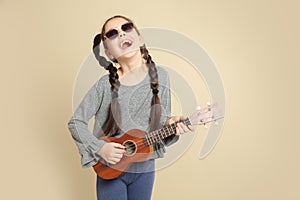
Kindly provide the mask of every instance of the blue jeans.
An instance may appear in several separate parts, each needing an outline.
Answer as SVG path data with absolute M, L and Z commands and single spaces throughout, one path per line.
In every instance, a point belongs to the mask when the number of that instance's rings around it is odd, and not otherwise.
M 97 196 L 98 200 L 151 200 L 152 191 L 154 180 L 155 173 L 153 170 L 152 172 L 138 173 L 132 173 L 126 172 L 121 176 L 115 179 L 111 180 L 106 180 L 101 178 L 97 175 Z

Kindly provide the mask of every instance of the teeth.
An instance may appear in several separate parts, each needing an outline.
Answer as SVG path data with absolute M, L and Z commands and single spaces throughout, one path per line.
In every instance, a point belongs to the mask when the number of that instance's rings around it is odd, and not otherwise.
M 121 42 L 121 47 L 123 47 L 125 43 L 129 43 L 131 45 L 132 42 L 129 40 L 125 40 Z

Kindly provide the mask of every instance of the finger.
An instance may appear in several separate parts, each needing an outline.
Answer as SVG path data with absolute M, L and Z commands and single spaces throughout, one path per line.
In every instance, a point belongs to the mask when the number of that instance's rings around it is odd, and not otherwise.
M 179 128 L 180 126 L 180 131 L 182 131 L 184 132 L 185 129 L 184 128 L 185 125 L 181 122 L 177 124 L 178 126 Z M 182 133 L 183 132 L 181 132 L 181 133 Z
M 115 164 L 119 162 L 120 160 L 120 158 L 110 158 L 109 162 L 112 164 Z
M 169 118 L 168 123 L 169 124 L 176 122 L 174 121 L 174 117 L 170 117 L 172 118 Z
M 176 122 L 180 121 L 182 116 L 175 116 L 174 119 Z
M 110 164 L 116 164 L 116 162 L 112 160 L 108 160 L 106 161 Z
M 180 116 L 180 120 L 184 120 L 188 118 L 184 116 Z
M 172 123 L 180 121 L 180 116 L 174 116 L 169 119 L 170 121 L 170 123 Z
M 108 161 L 108 163 L 114 165 L 118 163 L 114 161 Z
M 114 154 L 111 156 L 117 158 L 122 158 L 125 152 L 118 152 Z
M 176 116 L 171 117 L 168 121 L 168 124 L 171 124 L 176 122 L 179 121 L 178 117 Z
M 119 159 L 120 160 L 123 156 L 123 154 L 116 154 L 111 157 L 114 159 Z
M 183 134 L 184 132 L 183 128 L 182 127 L 181 123 L 178 123 L 177 125 L 179 132 L 179 134 Z
M 115 154 L 124 154 L 125 153 L 125 149 L 115 148 L 113 152 Z
M 188 127 L 182 123 L 182 128 L 184 131 L 185 132 L 186 132 L 190 131 Z
M 118 143 L 111 143 L 113 144 L 115 148 L 125 149 L 125 146 L 122 145 Z
M 194 130 L 195 132 L 195 127 L 194 127 L 190 125 L 188 125 L 189 130 L 193 132 Z
M 177 126 L 176 129 L 176 135 L 178 135 L 179 137 L 180 133 L 179 128 Z

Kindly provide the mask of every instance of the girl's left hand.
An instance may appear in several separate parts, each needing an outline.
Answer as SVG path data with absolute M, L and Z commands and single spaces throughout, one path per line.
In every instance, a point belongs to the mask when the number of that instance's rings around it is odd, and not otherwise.
M 194 127 L 190 125 L 188 126 L 187 126 L 183 123 L 178 121 L 184 120 L 188 117 L 178 116 L 174 116 L 172 117 L 168 120 L 166 124 L 168 125 L 176 122 L 180 122 L 178 123 L 177 124 L 176 131 L 176 135 L 180 135 L 190 131 L 194 131 Z

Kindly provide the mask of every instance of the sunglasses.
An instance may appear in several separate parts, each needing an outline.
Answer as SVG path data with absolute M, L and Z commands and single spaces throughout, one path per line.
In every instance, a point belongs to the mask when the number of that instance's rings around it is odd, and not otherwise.
M 105 33 L 106 38 L 112 39 L 111 40 L 116 38 L 117 37 L 119 33 L 117 29 L 113 29 L 109 30 L 109 31 Z M 121 26 L 121 30 L 125 32 L 131 32 L 133 30 L 134 26 L 132 22 L 127 22 L 129 23 L 126 23 L 122 25 Z

